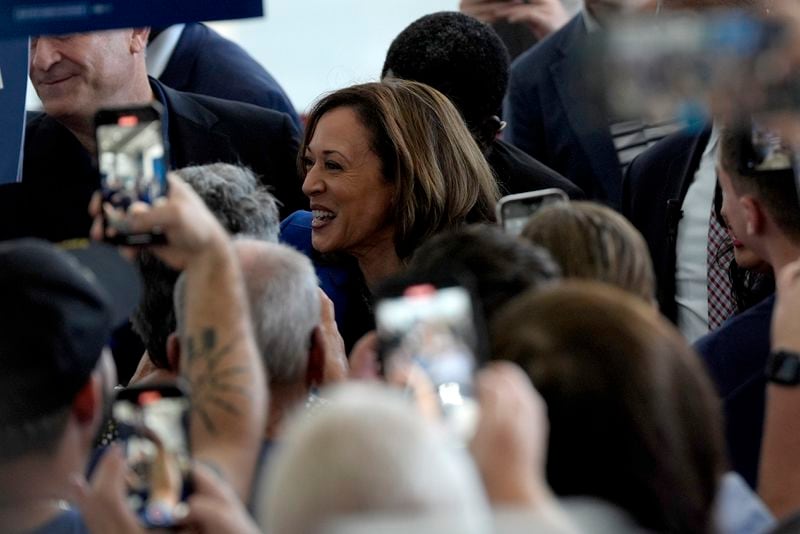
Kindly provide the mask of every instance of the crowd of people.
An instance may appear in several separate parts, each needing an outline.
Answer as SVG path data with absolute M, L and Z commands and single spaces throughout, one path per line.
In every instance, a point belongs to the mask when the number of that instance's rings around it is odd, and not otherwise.
M 201 24 L 32 37 L 29 74 L 44 109 L 27 117 L 22 182 L 0 186 L 0 531 L 25 534 L 140 533 L 154 529 L 207 533 L 672 533 L 758 534 L 800 531 L 800 298 L 800 190 L 793 148 L 800 146 L 800 120 L 789 111 L 735 118 L 717 106 L 707 124 L 684 129 L 679 121 L 621 120 L 586 94 L 581 47 L 625 13 L 739 8 L 754 17 L 778 17 L 800 51 L 800 12 L 791 0 L 587 0 L 575 15 L 557 0 L 462 0 L 460 12 L 438 12 L 417 19 L 393 39 L 377 81 L 333 90 L 299 117 L 275 79 L 240 48 Z M 111 225 L 97 167 L 94 115 L 102 109 L 149 105 L 159 103 L 170 171 L 166 194 L 150 203 L 135 202 Z M 498 202 L 504 196 L 554 188 L 563 191 L 563 200 L 544 205 L 528 217 L 519 236 L 503 230 Z M 521 23 L 536 42 L 511 63 L 507 46 L 489 23 Z M 113 246 L 120 236 L 151 236 L 151 244 Z M 800 55 L 785 54 L 787 69 L 800 71 Z M 402 361 L 389 349 L 399 345 L 409 352 Z M 397 343 L 404 331 L 416 344 Z

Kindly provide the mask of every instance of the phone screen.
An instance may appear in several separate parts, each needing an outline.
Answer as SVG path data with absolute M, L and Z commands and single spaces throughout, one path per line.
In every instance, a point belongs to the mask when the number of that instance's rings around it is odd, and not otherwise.
M 173 525 L 176 511 L 185 501 L 190 489 L 189 482 L 190 458 L 186 424 L 189 406 L 189 401 L 178 388 L 160 386 L 151 388 L 133 388 L 121 391 L 113 406 L 113 416 L 117 423 L 120 438 L 122 439 L 129 469 L 127 474 L 128 496 L 129 504 L 144 525 L 148 527 L 163 527 Z
M 121 222 L 129 207 L 136 202 L 151 204 L 158 198 L 167 195 L 167 154 L 160 115 L 157 109 L 151 106 L 119 110 L 101 110 L 96 117 L 96 135 L 101 186 L 104 201 L 110 208 L 106 213 L 108 224 L 124 229 Z M 145 238 L 141 237 L 129 244 L 152 242 Z
M 448 433 L 460 443 L 466 443 L 474 431 L 477 413 L 473 379 L 476 368 L 477 337 L 473 321 L 472 303 L 468 292 L 462 287 L 447 287 L 438 289 L 428 284 L 409 286 L 403 296 L 380 300 L 376 308 L 376 323 L 387 382 L 405 388 L 425 416 L 443 423 Z
M 567 195 L 562 190 L 546 190 L 503 197 L 498 205 L 499 218 L 505 231 L 513 235 L 520 235 L 530 217 L 543 206 L 558 202 L 563 202 L 568 201 Z

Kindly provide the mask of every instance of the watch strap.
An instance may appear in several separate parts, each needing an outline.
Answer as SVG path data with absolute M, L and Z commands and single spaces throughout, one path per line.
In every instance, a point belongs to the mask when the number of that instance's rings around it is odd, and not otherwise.
M 794 386 L 800 384 L 800 354 L 795 352 L 784 350 L 779 350 L 770 353 L 767 364 L 766 371 L 766 377 L 771 382 L 788 386 Z

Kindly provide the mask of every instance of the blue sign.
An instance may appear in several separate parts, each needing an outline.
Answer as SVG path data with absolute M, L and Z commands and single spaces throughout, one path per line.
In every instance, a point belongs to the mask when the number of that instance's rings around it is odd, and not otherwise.
M 105 29 L 147 26 L 164 27 L 178 23 L 260 17 L 264 15 L 264 0 L 3 0 L 0 9 L 0 35 L 7 37 L 23 37 L 35 35 L 74 33 Z
M 4 110 L 0 115 L 0 184 L 19 181 L 21 174 L 22 153 L 25 119 L 25 106 L 29 50 L 28 39 L 0 40 L 0 110 Z

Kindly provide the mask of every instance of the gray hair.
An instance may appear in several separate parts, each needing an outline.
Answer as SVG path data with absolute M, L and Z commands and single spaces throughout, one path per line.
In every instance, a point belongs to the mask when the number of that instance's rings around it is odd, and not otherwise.
M 195 190 L 222 225 L 233 235 L 243 235 L 274 243 L 278 242 L 279 226 L 278 200 L 269 192 L 267 187 L 260 184 L 252 171 L 246 167 L 223 163 L 215 163 L 207 165 L 188 167 L 174 171 Z
M 464 450 L 453 447 L 439 430 L 421 416 L 403 395 L 379 384 L 347 383 L 325 393 L 328 404 L 318 410 L 300 412 L 290 422 L 282 438 L 282 446 L 260 474 L 256 506 L 259 525 L 266 532 L 314 532 L 341 519 L 359 514 L 403 514 L 407 516 L 438 513 L 446 515 L 458 523 L 450 532 L 471 533 L 483 522 L 488 508 L 477 472 Z
M 242 234 L 273 243 L 278 241 L 279 221 L 277 201 L 267 189 L 259 184 L 255 176 L 248 168 L 230 164 L 217 163 L 207 165 L 188 167 L 174 171 L 194 189 L 217 219 L 231 235 Z M 175 329 L 176 325 L 173 308 L 173 289 L 178 273 L 165 265 L 149 252 L 144 251 L 136 258 L 144 283 L 142 299 L 132 318 L 133 329 L 143 340 L 150 359 L 157 367 L 169 368 L 166 353 L 167 338 Z
M 313 330 L 320 324 L 321 312 L 317 279 L 313 266 L 307 257 L 288 246 L 249 239 L 238 239 L 234 243 L 243 273 L 257 346 L 262 357 L 271 382 L 289 384 L 304 380 L 308 364 L 308 356 Z M 174 298 L 178 331 L 182 335 L 185 318 L 185 278 L 182 274 L 176 284 Z

